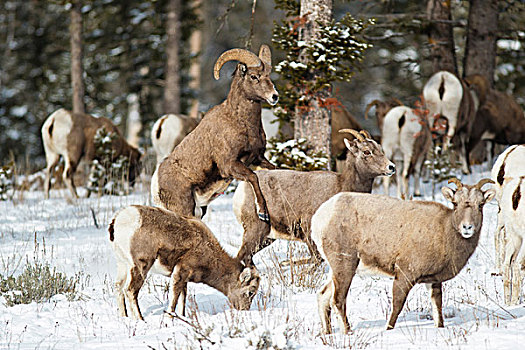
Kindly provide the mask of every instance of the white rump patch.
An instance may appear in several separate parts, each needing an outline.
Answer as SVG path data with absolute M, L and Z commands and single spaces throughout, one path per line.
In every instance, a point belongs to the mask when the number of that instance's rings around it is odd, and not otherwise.
M 153 205 L 163 208 L 165 208 L 160 200 L 159 192 L 160 190 L 159 186 L 158 173 L 159 166 L 158 164 L 152 176 L 150 188 L 152 200 Z
M 130 266 L 133 266 L 133 260 L 130 251 L 130 244 L 132 236 L 141 228 L 141 215 L 139 209 L 133 206 L 130 206 L 118 212 L 115 217 L 114 226 L 114 237 L 113 246 L 118 259 Z
M 328 261 L 325 253 L 323 247 L 323 238 L 329 231 L 328 225 L 329 225 L 332 219 L 336 209 L 337 203 L 339 199 L 343 193 L 338 193 L 322 204 L 313 216 L 311 223 L 311 237 L 316 245 L 318 250 L 325 261 Z
M 45 148 L 57 154 L 64 156 L 67 154 L 67 139 L 73 127 L 73 121 L 71 117 L 70 112 L 62 108 L 61 108 L 50 115 L 47 119 L 42 128 L 42 132 Z M 49 135 L 49 129 L 53 124 L 52 135 Z

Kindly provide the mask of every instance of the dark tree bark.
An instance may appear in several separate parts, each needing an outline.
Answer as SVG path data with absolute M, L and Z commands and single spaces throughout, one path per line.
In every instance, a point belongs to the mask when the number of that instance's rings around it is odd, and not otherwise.
M 180 113 L 180 69 L 179 48 L 181 35 L 180 30 L 180 14 L 182 7 L 181 0 L 169 0 L 168 5 L 168 15 L 166 27 L 167 31 L 167 37 L 166 50 L 167 56 L 166 60 L 165 75 L 164 104 L 165 113 Z
M 498 0 L 470 0 L 470 6 L 468 22 L 468 31 L 465 51 L 463 75 L 466 76 L 474 74 L 479 74 L 485 76 L 493 86 L 496 57 L 496 44 L 498 25 Z
M 72 1 L 70 30 L 71 62 L 71 77 L 73 93 L 73 112 L 78 113 L 85 113 L 84 96 L 85 93 L 83 79 L 83 70 L 82 61 L 83 57 L 82 38 L 83 25 L 81 9 L 82 5 L 80 1 Z
M 428 0 L 427 7 L 427 17 L 430 22 L 429 34 L 429 40 L 431 52 L 432 66 L 434 73 L 443 70 L 448 71 L 458 76 L 453 33 L 451 10 L 451 0 Z
M 329 88 L 324 89 L 313 93 L 309 92 L 304 93 L 308 101 L 307 107 L 297 107 L 295 113 L 295 126 L 294 135 L 296 139 L 305 138 L 315 152 L 321 152 L 325 154 L 329 160 L 331 157 L 331 144 L 330 140 L 331 132 L 331 127 L 330 122 L 331 114 L 329 108 L 322 106 L 322 101 L 331 96 L 331 92 Z M 300 29 L 299 35 L 299 39 L 309 43 L 318 38 L 318 23 L 327 24 L 332 18 L 332 0 L 301 0 L 300 16 L 307 16 L 306 24 Z M 301 62 L 309 66 L 308 58 L 302 56 Z M 314 69 L 309 72 L 314 80 L 317 73 Z M 328 167 L 330 170 L 330 162 L 328 160 Z

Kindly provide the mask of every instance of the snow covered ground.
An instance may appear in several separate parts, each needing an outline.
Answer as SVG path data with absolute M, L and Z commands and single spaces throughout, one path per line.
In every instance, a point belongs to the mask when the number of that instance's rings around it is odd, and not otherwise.
M 444 284 L 445 329 L 434 329 L 428 292 L 422 284 L 412 290 L 394 330 L 384 331 L 391 304 L 391 280 L 386 277 L 370 275 L 365 270 L 354 278 L 348 300 L 348 313 L 353 333 L 346 337 L 338 332 L 330 336 L 322 335 L 315 294 L 327 275 L 327 267 L 312 272 L 309 266 L 280 267 L 279 262 L 291 255 L 307 251 L 301 243 L 277 242 L 256 256 L 256 263 L 262 277 L 260 289 L 249 311 L 232 310 L 220 292 L 201 284 L 189 284 L 189 316 L 183 320 L 169 318 L 162 312 L 167 306 L 167 278 L 157 276 L 149 279 L 141 291 L 139 302 L 146 322 L 118 317 L 114 293 L 115 259 L 109 243 L 106 226 L 116 211 L 129 204 L 149 204 L 147 191 L 139 188 L 131 196 L 80 199 L 74 203 L 65 199 L 66 190 L 53 191 L 51 200 L 44 200 L 42 192 L 28 192 L 12 201 L 0 202 L 0 275 L 19 274 L 27 262 L 45 261 L 70 276 L 81 274 L 82 298 L 76 301 L 68 301 L 65 296 L 57 295 L 48 302 L 7 307 L 0 299 L 0 349 L 176 349 L 211 348 L 215 349 L 272 348 L 329 349 L 336 348 L 405 349 L 436 348 L 517 349 L 525 343 L 525 305 L 505 307 L 501 276 L 495 275 L 493 233 L 496 223 L 497 204 L 493 202 L 485 206 L 485 218 L 480 245 L 467 265 L 457 277 Z M 242 228 L 235 220 L 231 206 L 231 194 L 217 199 L 204 219 L 229 253 L 235 254 L 241 242 Z M 480 171 L 462 179 L 466 183 L 472 183 L 490 174 Z M 436 200 L 444 201 L 439 192 Z M 423 193 L 431 193 L 426 185 Z

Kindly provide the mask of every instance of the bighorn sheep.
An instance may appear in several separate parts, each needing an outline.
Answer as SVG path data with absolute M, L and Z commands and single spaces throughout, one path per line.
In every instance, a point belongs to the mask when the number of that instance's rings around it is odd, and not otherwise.
M 505 303 L 513 305 L 520 303 L 522 282 L 525 277 L 525 172 L 522 172 L 521 176 L 510 179 L 510 181 L 503 185 L 500 201 L 500 214 L 497 219 L 501 218 L 504 226 L 505 233 L 504 262 L 503 260 L 504 272 L 503 276 Z M 525 162 L 524 158 L 521 163 Z
M 484 76 L 478 75 L 473 75 L 465 78 L 465 81 L 468 85 L 470 89 L 474 90 L 479 98 L 479 107 L 477 111 L 468 144 L 469 151 L 474 149 L 481 140 L 487 140 L 501 144 L 517 144 L 525 142 L 525 117 L 522 109 L 513 97 L 509 95 L 491 88 L 489 82 Z M 492 163 L 490 158 L 493 154 L 489 154 L 489 164 Z
M 225 189 L 233 178 L 249 182 L 255 191 L 259 218 L 264 221 L 269 221 L 268 210 L 255 173 L 246 166 L 253 164 L 267 168 L 275 168 L 264 156 L 266 141 L 261 121 L 261 104 L 264 100 L 274 106 L 278 100 L 278 94 L 270 78 L 271 66 L 271 53 L 268 46 L 262 45 L 258 56 L 249 51 L 241 49 L 232 49 L 225 52 L 218 58 L 214 68 L 214 78 L 218 79 L 220 70 L 224 63 L 233 60 L 240 62 L 234 72 L 230 90 L 227 99 L 207 112 L 199 124 L 172 152 L 157 168 L 152 178 L 152 195 L 154 203 L 185 216 L 201 215 L 200 209 L 205 209 L 209 202 Z
M 504 256 L 505 242 L 504 222 L 501 211 L 501 204 L 502 188 L 512 179 L 525 175 L 525 145 L 514 145 L 509 147 L 496 159 L 491 172 L 491 178 L 495 183 L 494 188 L 496 192 L 495 199 L 497 200 L 499 207 L 497 219 L 497 227 L 494 236 L 495 244 L 496 266 L 501 271 Z
M 331 279 L 318 293 L 318 305 L 324 331 L 331 333 L 331 305 L 335 306 L 342 322 L 342 331 L 348 332 L 350 328 L 346 314 L 346 302 L 348 291 L 357 267 L 360 261 L 366 266 L 376 269 L 394 277 L 393 287 L 392 312 L 386 329 L 393 329 L 410 290 L 417 283 L 431 283 L 432 291 L 431 298 L 432 302 L 434 322 L 437 327 L 443 327 L 442 304 L 442 283 L 456 276 L 464 266 L 478 244 L 483 218 L 483 205 L 492 199 L 495 193 L 493 189 L 481 190 L 483 185 L 493 180 L 483 179 L 473 186 L 463 185 L 458 179 L 451 179 L 457 186 L 456 191 L 446 186 L 441 189 L 446 199 L 453 203 L 455 209 L 450 209 L 440 203 L 424 201 L 405 201 L 387 196 L 345 192 L 336 195 L 323 204 L 312 217 L 312 238 L 321 254 L 331 267 Z
M 149 271 L 171 277 L 171 286 L 169 311 L 174 313 L 179 296 L 182 294 L 183 308 L 184 315 L 186 287 L 187 282 L 205 283 L 226 295 L 236 309 L 248 310 L 259 286 L 259 276 L 254 266 L 247 267 L 238 260 L 231 257 L 224 251 L 213 234 L 202 221 L 192 218 L 187 218 L 160 208 L 135 205 L 125 208 L 117 213 L 109 226 L 109 238 L 116 256 L 117 266 L 116 288 L 119 314 L 124 317 L 128 315 L 125 302 L 126 298 L 132 314 L 135 319 L 143 320 L 137 301 L 138 294 Z
M 115 159 L 122 155 L 129 158 L 129 183 L 133 185 L 141 170 L 140 162 L 141 154 L 137 149 L 129 145 L 116 127 L 109 119 L 102 117 L 96 117 L 86 114 L 77 114 L 64 109 L 58 109 L 47 118 L 42 127 L 42 137 L 47 162 L 44 186 L 45 197 L 49 199 L 49 194 L 52 170 L 58 163 L 61 155 L 64 159 L 65 167 L 63 174 L 63 180 L 74 198 L 79 198 L 72 178 L 81 159 L 89 161 L 96 159 L 94 139 L 97 130 L 103 127 L 108 131 L 118 136 L 113 145 L 113 155 Z
M 400 198 L 403 195 L 408 196 L 408 183 L 410 174 L 414 174 L 414 196 L 420 196 L 420 176 L 424 160 L 432 142 L 430 130 L 427 121 L 411 108 L 404 106 L 398 106 L 389 110 L 384 118 L 383 127 L 381 134 L 381 143 L 387 158 L 395 162 L 398 169 L 404 169 L 397 172 L 397 194 Z M 384 177 L 384 191 L 388 196 L 389 192 L 390 177 Z M 401 192 L 401 182 L 403 186 L 403 190 Z
M 342 191 L 371 192 L 374 178 L 381 175 L 392 175 L 395 171 L 395 165 L 388 160 L 379 146 L 366 131 L 358 132 L 354 130 L 345 129 L 340 132 L 348 132 L 356 138 L 352 141 L 344 140 L 349 152 L 342 173 L 324 171 L 302 172 L 290 170 L 264 170 L 256 172 L 263 193 L 267 201 L 271 219 L 269 225 L 257 219 L 256 208 L 254 193 L 248 183 L 240 183 L 233 197 L 233 209 L 237 219 L 244 229 L 243 242 L 237 256 L 242 261 L 249 264 L 253 255 L 270 243 L 269 239 L 280 238 L 305 241 L 313 255 L 318 254 L 310 239 L 310 225 L 311 217 L 321 204 L 335 194 Z
M 195 118 L 191 118 L 185 115 L 179 114 L 166 114 L 157 120 L 154 124 L 151 131 L 151 140 L 154 151 L 155 150 L 157 157 L 157 164 L 159 164 L 164 158 L 168 156 L 171 152 L 182 140 L 189 133 L 197 126 L 200 120 Z
M 344 134 L 337 131 L 345 129 L 361 130 L 362 128 L 353 115 L 341 104 L 331 107 L 331 131 L 332 153 L 336 160 L 336 168 L 339 173 L 344 170 L 344 161 L 347 156 L 347 148 L 344 139 Z
M 462 171 L 466 174 L 470 173 L 469 155 L 467 151 L 468 143 L 470 135 L 479 101 L 475 93 L 469 90 L 464 82 L 459 79 L 452 73 L 445 71 L 440 71 L 431 76 L 431 77 L 425 85 L 423 91 L 424 100 L 429 113 L 429 125 L 431 129 L 435 129 L 435 121 L 439 118 L 446 118 L 448 124 L 448 128 L 443 143 L 443 149 L 446 150 L 452 142 L 457 151 L 462 164 Z

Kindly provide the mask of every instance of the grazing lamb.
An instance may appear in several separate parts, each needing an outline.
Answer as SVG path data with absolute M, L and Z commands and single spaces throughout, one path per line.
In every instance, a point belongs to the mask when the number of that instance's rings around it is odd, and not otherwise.
M 265 223 L 258 220 L 254 193 L 248 183 L 241 182 L 238 187 L 233 197 L 233 209 L 238 221 L 244 228 L 243 242 L 236 258 L 250 264 L 253 255 L 269 244 L 272 239 L 279 238 L 305 241 L 313 255 L 318 254 L 310 238 L 310 225 L 311 217 L 320 205 L 335 194 L 342 191 L 371 192 L 374 179 L 381 175 L 391 176 L 395 171 L 395 165 L 387 159 L 380 147 L 370 136 L 366 131 L 340 130 L 354 135 L 355 140 L 351 141 L 345 140 L 348 154 L 342 173 L 323 171 L 302 172 L 290 170 L 264 170 L 256 172 L 263 193 L 267 201 L 270 217 L 270 224 Z
M 233 307 L 242 310 L 248 310 L 259 286 L 259 276 L 254 266 L 247 267 L 238 260 L 231 257 L 224 251 L 213 234 L 204 223 L 197 219 L 184 217 L 160 208 L 135 205 L 125 208 L 117 213 L 109 226 L 109 236 L 117 261 L 117 275 L 116 279 L 117 299 L 120 317 L 128 316 L 125 302 L 126 298 L 132 314 L 135 319 L 143 320 L 137 301 L 138 295 L 149 271 L 171 277 L 169 312 L 175 312 L 178 299 L 182 293 L 183 311 L 185 307 L 186 282 L 204 283 L 218 290 L 227 296 Z
M 504 258 L 503 262 L 504 272 L 503 276 L 504 282 L 504 290 L 505 302 L 510 305 L 515 305 L 520 303 L 522 282 L 525 277 L 525 172 L 522 176 L 513 178 L 503 185 L 501 193 L 500 204 L 501 212 L 497 219 L 501 219 L 504 226 L 505 234 Z
M 440 71 L 431 76 L 431 77 L 425 85 L 423 91 L 424 100 L 429 113 L 429 125 L 431 129 L 435 129 L 435 121 L 439 118 L 446 118 L 448 124 L 448 128 L 443 143 L 443 149 L 446 150 L 453 143 L 458 152 L 462 165 L 462 171 L 466 174 L 470 174 L 469 156 L 467 152 L 468 143 L 470 136 L 479 102 L 476 94 L 468 89 L 466 84 L 451 73 L 446 71 Z
M 52 168 L 54 169 L 62 156 L 65 162 L 65 168 L 63 172 L 63 180 L 73 197 L 78 198 L 73 179 L 74 174 L 82 158 L 89 161 L 96 159 L 94 139 L 97 130 L 103 127 L 108 131 L 117 135 L 116 140 L 113 144 L 113 160 L 122 155 L 129 158 L 129 183 L 133 185 L 141 170 L 140 160 L 141 154 L 137 149 L 129 145 L 116 127 L 109 119 L 102 117 L 96 117 L 86 114 L 77 114 L 64 109 L 58 109 L 47 118 L 42 127 L 42 136 L 47 165 L 44 186 L 45 199 L 49 198 L 49 194 Z
M 182 140 L 189 133 L 197 126 L 200 120 L 195 118 L 191 118 L 185 115 L 167 114 L 158 119 L 154 124 L 151 131 L 151 140 L 154 151 L 155 150 L 157 157 L 157 164 L 159 164 L 164 158 L 168 156 L 171 152 Z
M 483 185 L 493 180 L 483 179 L 473 186 L 463 185 L 458 179 L 451 179 L 457 186 L 456 191 L 446 186 L 441 189 L 446 199 L 453 203 L 455 209 L 450 209 L 440 203 L 424 201 L 406 201 L 385 196 L 348 192 L 337 194 L 322 205 L 312 218 L 312 238 L 321 254 L 331 267 L 331 279 L 318 293 L 318 306 L 324 332 L 331 333 L 331 306 L 335 307 L 342 321 L 342 331 L 347 332 L 351 329 L 346 314 L 346 301 L 349 288 L 360 261 L 365 265 L 394 277 L 392 304 L 392 312 L 386 329 L 393 329 L 409 292 L 416 283 L 431 283 L 434 324 L 438 327 L 443 327 L 442 304 L 442 283 L 456 276 L 465 265 L 478 244 L 483 218 L 483 206 L 492 199 L 495 193 L 493 189 L 481 190 Z
M 422 118 L 411 108 L 404 106 L 398 106 L 389 110 L 384 118 L 381 141 L 386 157 L 396 163 L 396 168 L 400 169 L 397 174 L 397 193 L 398 197 L 409 196 L 408 189 L 409 175 L 414 174 L 414 196 L 420 196 L 420 176 L 424 160 L 432 142 L 430 130 L 426 121 Z M 389 194 L 390 177 L 384 177 L 384 193 Z M 404 189 L 401 192 L 401 183 Z
M 502 268 L 502 263 L 505 252 L 505 241 L 504 222 L 501 216 L 501 204 L 502 189 L 506 183 L 515 178 L 525 175 L 525 145 L 514 145 L 509 147 L 496 159 L 491 172 L 491 178 L 495 183 L 494 188 L 496 192 L 495 198 L 497 201 L 499 206 L 497 222 L 497 227 L 494 236 L 495 244 L 496 266 L 501 272 Z
M 214 77 L 218 79 L 220 70 L 224 63 L 233 60 L 240 62 L 234 72 L 230 90 L 227 99 L 207 112 L 199 124 L 172 152 L 157 168 L 153 176 L 151 188 L 154 203 L 167 209 L 185 216 L 201 216 L 210 201 L 223 191 L 233 179 L 249 182 L 256 194 L 258 217 L 264 221 L 269 221 L 267 205 L 261 191 L 257 177 L 253 171 L 247 167 L 251 164 L 259 165 L 265 168 L 275 168 L 264 156 L 266 140 L 261 121 L 261 104 L 264 100 L 274 106 L 278 100 L 278 94 L 270 78 L 271 66 L 271 53 L 268 46 L 262 45 L 258 56 L 249 51 L 241 49 L 228 50 L 219 57 L 214 68 Z

